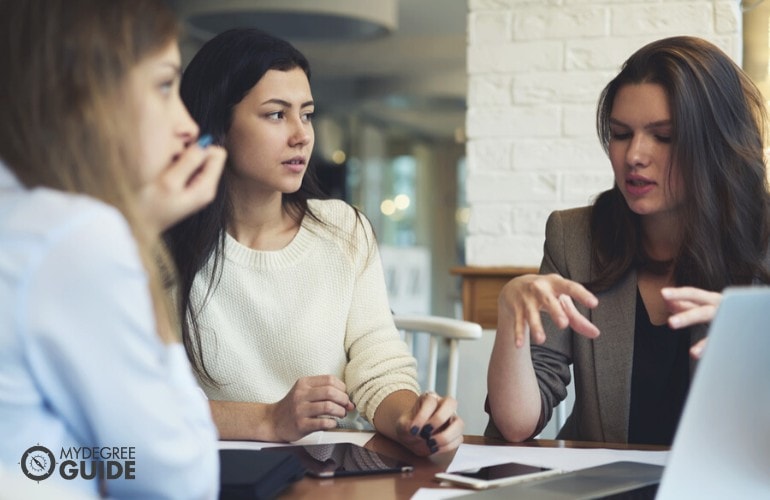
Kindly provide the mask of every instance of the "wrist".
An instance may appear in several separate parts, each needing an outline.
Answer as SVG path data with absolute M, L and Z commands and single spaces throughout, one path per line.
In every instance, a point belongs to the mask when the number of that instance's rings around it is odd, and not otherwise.
M 286 442 L 283 436 L 279 435 L 278 408 L 278 403 L 272 403 L 270 404 L 258 404 L 260 410 L 252 417 L 254 418 L 256 435 L 255 439 L 270 442 Z
M 399 440 L 399 425 L 403 425 L 408 435 L 409 429 L 406 428 L 411 420 L 414 407 L 417 401 L 418 396 L 413 392 L 409 390 L 398 390 L 386 396 L 378 406 L 373 417 L 373 422 L 375 429 L 379 432 L 392 439 Z

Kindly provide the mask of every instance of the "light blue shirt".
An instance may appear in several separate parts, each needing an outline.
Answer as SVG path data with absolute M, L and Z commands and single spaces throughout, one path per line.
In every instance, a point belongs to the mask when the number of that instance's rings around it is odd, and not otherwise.
M 23 452 L 38 444 L 52 451 L 56 465 L 52 475 L 39 484 L 57 485 L 92 495 L 105 487 L 111 498 L 216 498 L 219 481 L 217 438 L 207 403 L 196 384 L 181 344 L 165 345 L 157 335 L 147 278 L 128 224 L 116 209 L 94 199 L 41 188 L 27 190 L 0 162 L 0 467 L 26 480 L 21 467 Z M 135 479 L 111 479 L 101 482 L 80 477 L 70 480 L 61 477 L 62 451 L 82 447 L 134 447 Z

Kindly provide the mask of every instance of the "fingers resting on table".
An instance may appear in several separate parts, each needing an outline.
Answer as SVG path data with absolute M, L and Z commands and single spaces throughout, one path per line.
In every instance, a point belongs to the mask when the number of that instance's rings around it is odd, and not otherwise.
M 443 397 L 429 390 L 418 397 L 404 424 L 407 432 L 401 439 L 402 443 L 417 455 L 425 455 L 446 452 L 456 449 L 462 442 L 465 423 L 457 414 L 457 401 L 450 397 Z
M 272 419 L 281 439 L 287 441 L 294 441 L 313 431 L 333 429 L 338 425 L 335 418 L 343 418 L 356 407 L 347 394 L 345 384 L 335 376 L 329 375 L 322 375 L 300 378 L 285 397 L 275 404 Z

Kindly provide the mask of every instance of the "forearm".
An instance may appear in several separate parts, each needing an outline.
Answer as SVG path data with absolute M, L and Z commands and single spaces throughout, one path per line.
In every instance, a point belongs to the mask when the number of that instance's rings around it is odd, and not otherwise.
M 507 440 L 517 442 L 525 440 L 535 432 L 541 413 L 541 397 L 531 358 L 529 335 L 525 335 L 525 343 L 521 348 L 516 348 L 514 337 L 498 331 L 489 363 L 487 382 L 490 411 L 495 424 L 498 429 Z
M 380 404 L 375 412 L 373 424 L 376 430 L 391 439 L 398 440 L 397 427 L 397 423 L 399 419 L 403 414 L 411 411 L 417 401 L 418 395 L 411 391 L 407 390 L 398 390 L 388 395 Z
M 212 416 L 218 430 L 220 440 L 247 440 L 277 442 L 282 440 L 278 438 L 272 415 L 273 411 L 273 405 L 264 403 L 225 401 L 209 401 Z

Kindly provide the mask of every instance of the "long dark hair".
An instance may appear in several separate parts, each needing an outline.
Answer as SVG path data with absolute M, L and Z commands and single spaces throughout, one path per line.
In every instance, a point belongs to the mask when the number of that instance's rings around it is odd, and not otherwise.
M 232 29 L 224 32 L 209 40 L 197 53 L 184 71 L 180 89 L 181 97 L 203 133 L 211 134 L 216 144 L 222 145 L 232 123 L 233 110 L 269 70 L 288 71 L 300 67 L 310 79 L 310 67 L 306 58 L 288 42 L 256 29 Z M 203 358 L 196 311 L 192 306 L 190 295 L 196 274 L 214 254 L 214 267 L 208 293 L 214 289 L 220 269 L 226 230 L 232 211 L 228 182 L 230 175 L 227 166 L 214 200 L 208 207 L 171 228 L 166 234 L 166 240 L 179 272 L 178 304 L 181 315 L 183 342 L 195 370 L 202 380 L 212 385 L 218 385 L 206 368 Z M 283 195 L 283 207 L 299 224 L 306 215 L 316 218 L 308 206 L 307 199 L 326 197 L 319 187 L 312 170 L 308 170 L 303 179 L 301 187 L 297 192 Z
M 722 50 L 702 39 L 680 36 L 655 41 L 641 48 L 624 63 L 620 72 L 601 92 L 597 112 L 597 131 L 604 150 L 608 152 L 611 135 L 609 120 L 616 95 L 621 87 L 629 84 L 654 83 L 664 87 L 669 102 L 673 130 L 671 163 L 679 172 L 686 188 L 682 214 L 682 244 L 678 254 L 671 262 L 656 262 L 646 253 L 642 244 L 640 218 L 630 210 L 617 186 L 600 194 L 593 206 L 591 216 L 592 255 L 598 273 L 589 287 L 597 291 L 609 288 L 631 269 L 661 269 L 673 265 L 675 283 L 719 291 L 729 285 L 748 284 L 757 279 L 763 282 L 770 282 L 770 274 L 764 261 L 770 235 L 770 202 L 763 148 L 766 114 L 761 94 L 749 78 Z
M 202 133 L 212 134 L 215 144 L 223 145 L 231 125 L 233 110 L 269 70 L 288 71 L 300 67 L 310 80 L 310 67 L 306 58 L 288 42 L 257 29 L 241 28 L 226 31 L 208 41 L 193 58 L 183 74 L 180 93 L 192 116 L 199 123 Z M 164 236 L 179 273 L 177 292 L 178 308 L 181 316 L 182 336 L 188 356 L 199 379 L 214 387 L 219 385 L 206 368 L 202 352 L 202 344 L 197 311 L 191 302 L 191 293 L 196 274 L 212 259 L 212 274 L 201 303 L 206 302 L 213 292 L 221 275 L 226 230 L 231 219 L 233 209 L 228 185 L 231 173 L 227 164 L 215 198 L 208 207 L 171 228 Z M 347 238 L 351 249 L 359 250 L 356 232 L 335 232 L 338 228 L 314 213 L 308 203 L 308 199 L 327 199 L 327 194 L 321 189 L 311 161 L 298 191 L 282 194 L 282 207 L 299 226 L 308 216 L 321 227 L 331 230 L 335 237 Z M 355 207 L 349 206 L 354 213 L 358 228 L 364 228 L 363 216 Z M 375 255 L 373 243 L 364 229 L 369 259 Z

